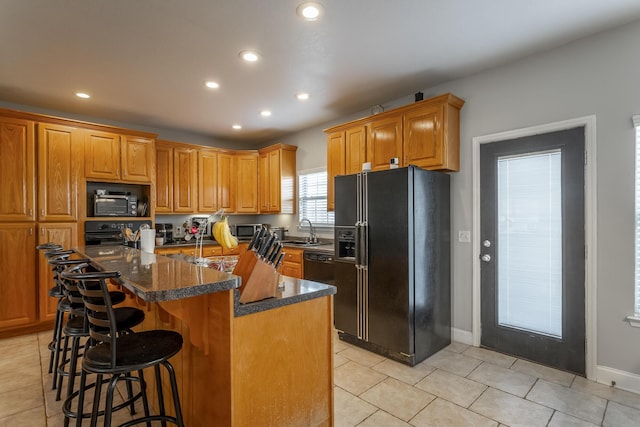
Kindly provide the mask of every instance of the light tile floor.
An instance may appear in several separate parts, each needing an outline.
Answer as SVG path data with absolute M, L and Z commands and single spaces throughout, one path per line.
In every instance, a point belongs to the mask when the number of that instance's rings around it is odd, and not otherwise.
M 340 341 L 335 337 L 334 399 L 336 427 L 347 426 L 550 426 L 640 426 L 640 395 L 595 383 L 584 378 L 490 351 L 455 343 L 415 367 L 408 367 Z M 55 402 L 55 392 L 50 390 L 51 378 L 47 372 L 49 332 L 0 340 L 0 426 L 22 427 L 61 426 L 60 402 Z M 130 419 L 126 411 L 120 411 L 114 418 L 114 424 Z

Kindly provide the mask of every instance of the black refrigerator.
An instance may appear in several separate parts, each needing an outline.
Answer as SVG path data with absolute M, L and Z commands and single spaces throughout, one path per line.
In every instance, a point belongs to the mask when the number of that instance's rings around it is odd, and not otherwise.
M 411 366 L 415 365 L 449 344 L 451 339 L 450 324 L 451 310 L 450 281 L 450 194 L 449 174 L 409 167 L 335 177 L 335 285 L 338 291 L 334 298 L 334 320 L 341 339 Z

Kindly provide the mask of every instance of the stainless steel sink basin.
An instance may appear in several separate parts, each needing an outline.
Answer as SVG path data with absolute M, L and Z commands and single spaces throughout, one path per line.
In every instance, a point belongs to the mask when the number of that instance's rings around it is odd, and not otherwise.
M 285 245 L 291 245 L 309 247 L 319 246 L 323 244 L 324 243 L 319 242 L 315 243 L 310 243 L 305 241 L 297 240 L 285 240 L 281 242 Z

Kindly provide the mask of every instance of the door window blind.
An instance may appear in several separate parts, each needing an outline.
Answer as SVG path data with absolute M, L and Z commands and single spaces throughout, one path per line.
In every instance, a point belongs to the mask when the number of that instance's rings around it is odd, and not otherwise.
M 640 316 L 640 114 L 632 117 L 636 132 L 635 151 L 635 246 L 635 284 L 634 288 L 635 292 L 635 298 L 634 311 L 636 317 Z

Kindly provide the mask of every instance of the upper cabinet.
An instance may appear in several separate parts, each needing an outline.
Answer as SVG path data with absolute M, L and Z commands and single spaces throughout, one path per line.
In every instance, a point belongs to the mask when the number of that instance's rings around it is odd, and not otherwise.
M 197 156 L 198 152 L 195 147 L 184 144 L 157 140 L 156 145 L 156 163 L 155 172 L 156 178 L 155 213 L 198 213 L 198 193 Z
M 334 211 L 334 181 L 333 177 L 345 174 L 345 136 L 344 131 L 336 131 L 328 135 L 327 158 L 327 172 L 328 184 L 327 193 L 328 211 Z
M 236 176 L 234 172 L 235 158 L 233 152 L 221 152 L 218 153 L 217 185 L 218 201 L 218 208 L 223 209 L 228 213 L 232 213 L 236 211 Z
M 368 126 L 369 130 L 368 135 L 366 161 L 371 163 L 371 170 L 375 171 L 380 170 L 389 169 L 389 163 L 391 158 L 398 158 L 399 162 L 402 162 L 402 151 L 403 147 L 402 134 L 402 117 L 400 114 L 373 119 Z
M 38 127 L 38 221 L 76 221 L 78 217 L 78 201 L 80 172 L 82 165 L 81 161 L 83 145 L 81 129 L 73 127 L 39 122 Z
M 203 213 L 212 213 L 218 210 L 217 174 L 218 170 L 218 155 L 217 150 L 211 149 L 200 149 L 197 154 L 198 158 L 198 203 L 199 211 Z
M 259 160 L 258 166 L 260 213 L 286 213 L 290 214 L 295 213 L 296 173 L 296 153 L 297 147 L 284 144 L 277 144 L 258 150 Z
M 328 183 L 328 208 L 333 211 L 333 180 L 336 175 L 356 173 L 360 171 L 364 162 L 370 162 L 372 171 L 389 169 L 390 159 L 397 158 L 399 166 L 413 165 L 431 170 L 458 171 L 460 167 L 459 154 L 459 117 L 464 101 L 448 92 L 439 96 L 327 129 Z
M 155 213 L 173 213 L 173 143 L 161 141 L 156 141 L 156 199 Z
M 0 221 L 35 221 L 35 138 L 34 133 L 35 125 L 33 121 L 11 118 L 0 117 L 0 180 L 2 187 L 0 194 Z
M 404 165 L 410 164 L 429 169 L 456 171 L 460 170 L 459 151 L 459 112 L 463 102 L 454 97 L 448 102 L 428 103 L 403 114 Z
M 154 143 L 153 139 L 113 133 L 95 130 L 85 130 L 85 177 L 98 180 L 135 182 L 140 183 L 150 183 L 153 175 Z
M 258 213 L 258 153 L 254 152 L 238 152 L 236 156 L 237 184 L 236 199 L 236 209 L 237 213 Z
M 121 138 L 121 154 L 122 180 L 132 182 L 150 183 L 154 174 L 154 141 L 153 139 L 136 136 L 124 135 Z

